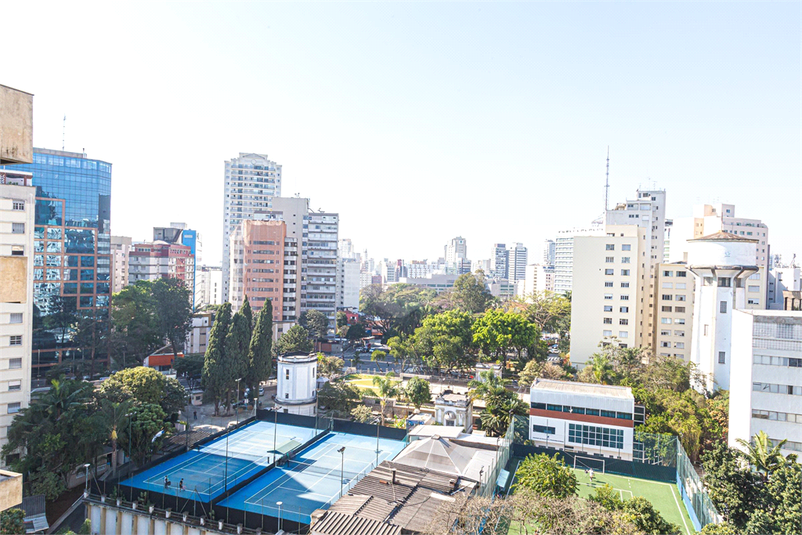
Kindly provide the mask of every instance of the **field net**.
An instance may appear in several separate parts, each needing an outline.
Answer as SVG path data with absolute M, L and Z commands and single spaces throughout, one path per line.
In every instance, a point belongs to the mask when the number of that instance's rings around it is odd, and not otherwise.
M 370 470 L 363 470 L 359 472 L 344 470 L 341 471 L 341 466 L 323 465 L 292 460 L 287 463 L 285 467 L 288 471 L 297 472 L 301 472 L 307 474 L 313 474 L 334 479 L 338 479 L 342 476 L 343 480 L 348 481 L 360 478 Z
M 574 464 L 573 468 L 577 469 L 586 470 L 592 469 L 595 471 L 603 473 L 605 472 L 605 459 L 589 457 L 574 456 Z

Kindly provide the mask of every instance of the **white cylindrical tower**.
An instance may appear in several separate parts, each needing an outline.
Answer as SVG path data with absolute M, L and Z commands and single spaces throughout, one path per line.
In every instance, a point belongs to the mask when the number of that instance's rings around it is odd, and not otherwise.
M 274 399 L 278 409 L 288 413 L 314 416 L 316 411 L 317 354 L 295 353 L 289 353 L 278 357 L 277 372 L 277 393 Z
M 729 389 L 732 333 L 732 316 L 734 308 L 744 308 L 746 279 L 759 269 L 755 264 L 757 240 L 747 239 L 724 231 L 688 241 L 688 267 L 695 277 L 695 284 L 691 360 L 706 377 L 705 386 L 707 390 Z

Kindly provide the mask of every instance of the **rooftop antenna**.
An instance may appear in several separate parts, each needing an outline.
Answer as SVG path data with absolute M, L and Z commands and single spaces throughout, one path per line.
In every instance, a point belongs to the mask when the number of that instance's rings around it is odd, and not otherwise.
M 66 115 L 64 115 L 63 120 L 62 142 L 62 151 L 66 150 L 65 149 L 65 141 L 66 121 Z
M 606 213 L 608 210 L 609 185 L 609 145 L 607 149 L 606 172 L 605 194 L 604 199 L 604 209 Z

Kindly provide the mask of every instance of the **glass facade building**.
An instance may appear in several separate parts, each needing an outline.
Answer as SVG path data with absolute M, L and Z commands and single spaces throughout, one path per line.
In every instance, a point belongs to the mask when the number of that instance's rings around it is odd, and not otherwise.
M 33 164 L 6 166 L 9 168 L 32 173 L 36 194 L 34 238 L 34 298 L 32 356 L 32 387 L 44 386 L 48 372 L 82 375 L 92 375 L 104 371 L 108 365 L 108 355 L 111 257 L 110 252 L 110 226 L 111 163 L 86 158 L 85 154 L 34 148 Z

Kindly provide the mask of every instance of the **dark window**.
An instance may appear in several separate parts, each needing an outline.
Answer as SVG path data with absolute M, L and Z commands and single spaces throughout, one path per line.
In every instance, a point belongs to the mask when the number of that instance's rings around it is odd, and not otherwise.
M 554 427 L 538 425 L 533 425 L 533 431 L 537 433 L 540 433 L 552 435 L 556 433 L 556 428 Z

